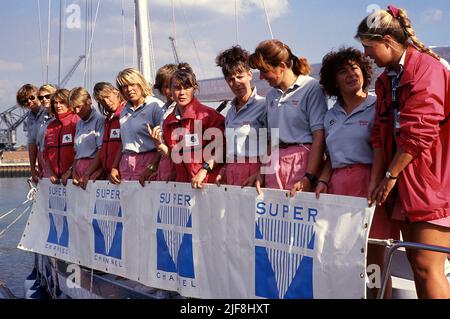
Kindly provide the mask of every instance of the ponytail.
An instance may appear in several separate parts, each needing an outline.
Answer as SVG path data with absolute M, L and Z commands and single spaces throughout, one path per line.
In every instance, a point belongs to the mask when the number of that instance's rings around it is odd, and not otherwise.
M 275 40 L 267 40 L 260 43 L 253 54 L 250 55 L 249 60 L 249 66 L 252 68 L 262 70 L 270 70 L 278 66 L 282 63 L 285 63 L 288 68 L 291 68 L 295 75 L 309 75 L 311 72 L 311 68 L 306 58 L 302 57 L 299 58 L 293 54 L 289 46 L 278 40 L 274 39 Z
M 439 60 L 440 59 L 439 55 L 438 55 L 429 48 L 422 43 L 418 38 L 414 30 L 411 25 L 411 22 L 407 15 L 405 10 L 401 8 L 398 8 L 398 15 L 397 19 L 406 36 L 413 45 L 420 51 L 424 53 L 426 53 L 435 58 Z
M 293 56 L 293 64 L 292 69 L 295 75 L 310 75 L 312 70 L 310 65 L 308 61 L 305 57 L 299 57 Z

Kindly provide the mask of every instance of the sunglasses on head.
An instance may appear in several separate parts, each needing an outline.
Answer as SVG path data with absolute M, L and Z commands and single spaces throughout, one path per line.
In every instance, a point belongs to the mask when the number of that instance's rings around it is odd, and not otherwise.
M 46 94 L 48 95 L 44 95 L 38 96 L 38 98 L 41 102 L 44 98 L 48 100 L 49 100 L 51 96 L 51 94 Z

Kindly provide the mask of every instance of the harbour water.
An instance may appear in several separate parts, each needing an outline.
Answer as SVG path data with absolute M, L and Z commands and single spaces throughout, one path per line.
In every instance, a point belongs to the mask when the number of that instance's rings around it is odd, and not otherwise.
M 7 284 L 7 285 L 16 296 L 22 298 L 24 295 L 24 280 L 32 270 L 34 259 L 32 254 L 17 249 L 17 245 L 22 234 L 30 212 L 27 212 L 0 238 L 0 279 Z M 29 189 L 26 178 L 0 178 L 0 218 L 5 213 L 18 206 L 25 201 Z M 0 220 L 0 232 L 17 218 L 27 205 L 23 205 L 20 209 Z

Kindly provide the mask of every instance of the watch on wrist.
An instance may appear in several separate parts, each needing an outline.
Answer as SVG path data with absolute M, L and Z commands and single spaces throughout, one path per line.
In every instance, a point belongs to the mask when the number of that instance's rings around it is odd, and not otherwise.
M 211 173 L 212 169 L 209 164 L 205 162 L 202 166 L 203 170 L 204 169 L 209 173 Z
M 153 173 L 154 172 L 157 170 L 155 165 L 153 164 L 151 164 L 147 166 L 147 169 L 151 172 Z
M 399 177 L 397 176 L 393 176 L 390 171 L 386 171 L 385 177 L 389 180 L 395 180 Z
M 314 185 L 318 182 L 318 178 L 312 174 L 310 173 L 305 173 L 304 177 L 306 177 L 309 181 L 312 184 L 310 185 Z

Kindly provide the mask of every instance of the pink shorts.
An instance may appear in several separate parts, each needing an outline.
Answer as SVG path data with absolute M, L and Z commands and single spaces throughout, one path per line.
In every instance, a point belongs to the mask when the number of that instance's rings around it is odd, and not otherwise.
M 89 167 L 94 159 L 92 158 L 81 158 L 83 159 L 79 159 L 75 160 L 76 162 L 74 169 L 77 175 L 81 177 L 86 171 Z
M 251 176 L 255 174 L 259 171 L 260 167 L 260 163 L 226 163 L 226 178 L 225 183 L 229 185 L 235 185 L 240 186 Z
M 279 158 L 275 159 L 271 157 L 270 162 L 274 161 L 275 174 L 265 174 L 265 187 L 269 188 L 289 190 L 299 181 L 303 178 L 307 167 L 310 148 L 304 145 L 295 145 L 283 149 L 279 148 Z
M 135 181 L 139 180 L 140 177 L 147 168 L 147 166 L 154 162 L 155 158 L 158 154 L 155 150 L 151 152 L 139 153 L 124 153 L 122 156 L 119 169 L 122 180 Z
M 392 219 L 403 222 L 407 221 L 407 216 L 406 212 L 401 205 L 399 198 L 395 203 L 394 213 L 393 211 Z M 428 223 L 443 227 L 450 228 L 450 216 L 434 220 L 427 221 L 427 224 Z
M 177 178 L 174 175 L 175 169 L 175 165 L 169 157 L 161 157 L 161 159 L 158 168 L 158 173 L 157 180 L 160 181 L 170 181 L 175 180 L 173 177 Z
M 328 192 L 331 194 L 361 197 L 367 198 L 368 187 L 361 186 L 366 180 L 366 186 L 369 183 L 371 174 L 371 165 L 360 164 L 356 164 L 341 168 L 334 169 L 329 183 L 329 188 Z M 369 235 L 370 238 L 381 239 L 399 239 L 400 231 L 398 223 L 390 219 L 383 204 L 383 206 L 377 206 L 375 210 Z

